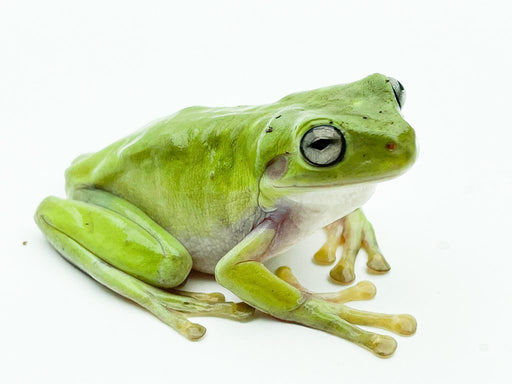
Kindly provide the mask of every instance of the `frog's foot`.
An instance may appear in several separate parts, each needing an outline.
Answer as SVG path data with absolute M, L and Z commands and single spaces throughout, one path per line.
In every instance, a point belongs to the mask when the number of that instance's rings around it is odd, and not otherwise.
M 336 251 L 339 245 L 342 245 L 343 251 L 342 256 L 337 264 L 331 269 L 330 274 L 331 278 L 335 281 L 346 285 L 355 279 L 354 268 L 355 260 L 358 253 L 361 248 L 365 249 L 368 255 L 368 259 L 367 266 L 369 271 L 375 273 L 383 273 L 389 271 L 390 267 L 381 252 L 378 246 L 373 228 L 360 209 L 358 209 L 345 217 L 329 225 L 324 228 L 327 236 L 326 241 L 319 251 L 315 254 L 314 259 L 318 264 L 330 264 L 334 262 L 336 258 Z
M 387 357 L 393 354 L 397 345 L 395 340 L 391 337 L 362 330 L 354 325 L 365 325 L 385 329 L 400 335 L 413 335 L 416 330 L 416 320 L 411 315 L 403 314 L 393 315 L 367 312 L 348 307 L 342 303 L 350 301 L 372 299 L 376 293 L 375 286 L 369 282 L 362 282 L 341 292 L 320 294 L 308 291 L 301 285 L 288 267 L 281 267 L 276 270 L 276 275 L 291 285 L 300 290 L 306 299 L 302 305 L 294 311 L 302 323 L 321 329 L 347 339 L 372 351 L 380 357 Z
M 201 325 L 188 320 L 186 316 L 215 316 L 242 321 L 251 318 L 255 309 L 242 302 L 238 303 L 221 301 L 217 302 L 212 302 L 214 298 L 221 294 L 216 293 L 212 294 L 205 294 L 188 292 L 179 294 L 175 294 L 153 287 L 146 285 L 142 285 L 140 294 L 144 297 L 144 300 L 134 300 L 151 312 L 162 321 L 190 340 L 198 340 L 205 334 L 206 328 Z
M 156 293 L 152 295 L 159 300 L 161 304 L 171 309 L 185 313 L 190 316 L 211 316 L 222 317 L 240 321 L 244 321 L 249 319 L 253 316 L 255 309 L 244 302 L 226 302 L 223 294 L 218 292 L 210 293 L 203 293 L 178 290 L 172 290 L 176 294 L 171 294 L 165 291 L 159 289 L 155 289 Z M 176 296 L 181 298 L 178 302 Z
M 157 308 L 157 312 L 165 311 L 172 312 L 187 321 L 182 324 L 189 324 L 183 328 L 182 326 L 178 327 L 178 331 L 185 330 L 184 335 L 190 339 L 195 339 L 194 335 L 190 335 L 188 331 L 190 325 L 197 326 L 197 324 L 191 323 L 187 320 L 185 316 L 213 316 L 226 318 L 234 320 L 243 321 L 250 319 L 253 316 L 255 309 L 244 302 L 225 302 L 224 296 L 220 293 L 201 293 L 181 291 L 175 290 L 176 294 L 152 287 L 148 287 L 147 292 L 151 302 Z M 162 319 L 159 315 L 151 310 L 158 317 Z M 204 334 L 204 330 L 199 337 Z

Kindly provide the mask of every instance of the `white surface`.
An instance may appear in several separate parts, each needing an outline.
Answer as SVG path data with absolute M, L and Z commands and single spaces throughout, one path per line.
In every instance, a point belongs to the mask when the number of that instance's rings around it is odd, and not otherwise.
M 290 382 L 402 383 L 509 382 L 512 254 L 510 249 L 512 181 L 510 99 L 512 65 L 510 11 L 508 1 L 349 2 L 318 0 L 310 2 L 177 2 L 108 2 L 2 1 L 0 5 L 0 76 L 1 178 L 0 381 L 4 383 L 28 382 L 195 382 L 277 383 Z M 421 151 L 416 165 L 405 176 L 380 186 L 365 208 L 393 270 L 385 276 L 369 276 L 364 269 L 365 256 L 358 257 L 357 280 L 369 279 L 378 286 L 377 298 L 356 306 L 375 311 L 413 313 L 418 321 L 418 334 L 409 338 L 397 337 L 399 348 L 391 359 L 383 360 L 352 344 L 325 333 L 262 316 L 246 324 L 211 317 L 196 320 L 209 329 L 204 340 L 192 344 L 136 306 L 101 287 L 56 254 L 33 223 L 32 216 L 39 201 L 49 194 L 63 196 L 63 171 L 76 155 L 103 147 L 153 119 L 193 104 L 214 105 L 259 104 L 275 100 L 291 92 L 355 80 L 374 72 L 385 73 L 402 81 L 409 93 L 403 114 L 416 130 Z M 271 263 L 273 267 L 289 263 L 306 286 L 321 291 L 340 289 L 326 280 L 328 268 L 311 265 L 311 255 L 322 242 L 320 232 Z M 196 278 L 187 289 L 219 290 L 214 282 Z

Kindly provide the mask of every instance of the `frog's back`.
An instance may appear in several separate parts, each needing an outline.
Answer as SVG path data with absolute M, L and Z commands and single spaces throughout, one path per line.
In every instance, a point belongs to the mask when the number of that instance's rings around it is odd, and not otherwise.
M 71 198 L 75 189 L 92 187 L 105 190 L 125 199 L 141 209 L 180 241 L 192 255 L 195 269 L 212 273 L 217 260 L 249 233 L 261 218 L 262 213 L 258 206 L 258 188 L 259 176 L 255 167 L 257 133 L 254 129 L 254 114 L 247 108 L 249 112 L 245 114 L 234 108 L 215 108 L 191 107 L 158 121 L 96 153 L 84 155 L 76 159 L 66 173 L 66 189 Z

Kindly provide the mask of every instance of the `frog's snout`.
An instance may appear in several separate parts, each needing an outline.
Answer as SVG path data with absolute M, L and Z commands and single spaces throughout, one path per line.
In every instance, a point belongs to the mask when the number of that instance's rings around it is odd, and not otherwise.
M 411 165 L 415 162 L 416 156 L 416 142 L 415 133 L 413 129 L 409 126 L 406 131 L 399 135 L 396 139 L 387 141 L 384 145 L 386 150 L 389 154 L 395 158 L 400 160 L 400 163 L 407 167 Z

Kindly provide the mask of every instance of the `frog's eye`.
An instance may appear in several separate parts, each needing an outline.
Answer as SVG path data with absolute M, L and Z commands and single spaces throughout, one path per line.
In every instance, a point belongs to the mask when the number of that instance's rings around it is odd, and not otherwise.
M 388 77 L 389 83 L 390 83 L 394 93 L 397 102 L 400 108 L 402 108 L 405 102 L 406 95 L 405 90 L 402 84 L 397 80 L 391 77 Z
M 301 141 L 300 148 L 303 156 L 310 164 L 317 166 L 331 166 L 341 161 L 345 153 L 346 143 L 343 134 L 335 127 L 329 125 L 315 126 L 306 132 Z

